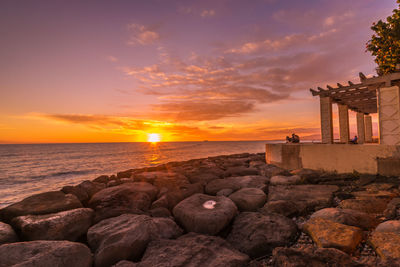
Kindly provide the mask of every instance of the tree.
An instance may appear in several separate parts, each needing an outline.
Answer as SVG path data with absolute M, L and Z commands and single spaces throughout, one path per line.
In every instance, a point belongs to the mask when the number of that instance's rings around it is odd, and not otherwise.
M 393 10 L 393 14 L 387 18 L 386 22 L 379 20 L 376 24 L 375 22 L 371 28 L 375 33 L 371 36 L 373 37 L 367 43 L 367 51 L 370 51 L 373 56 L 375 56 L 375 62 L 379 65 L 378 72 L 379 75 L 383 75 L 388 73 L 392 73 L 396 71 L 396 65 L 400 63 L 400 0 L 396 0 L 399 5 L 398 9 Z

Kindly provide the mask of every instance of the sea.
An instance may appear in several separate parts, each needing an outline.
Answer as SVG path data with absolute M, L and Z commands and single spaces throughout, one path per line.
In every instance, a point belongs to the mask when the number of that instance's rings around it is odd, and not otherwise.
M 97 143 L 53 144 L 0 144 L 0 208 L 19 201 L 33 194 L 49 191 L 58 190 L 67 185 L 75 185 L 85 180 L 91 180 L 101 175 L 109 175 L 129 169 L 153 166 L 174 161 L 181 161 L 212 156 L 242 153 L 256 153 L 265 152 L 265 144 L 274 141 L 205 141 L 201 142 L 171 142 L 149 143 Z

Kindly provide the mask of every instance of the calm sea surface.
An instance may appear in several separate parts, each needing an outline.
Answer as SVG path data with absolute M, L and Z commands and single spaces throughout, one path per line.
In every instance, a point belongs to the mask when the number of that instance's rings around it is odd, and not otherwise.
M 155 144 L 143 143 L 101 143 L 79 144 L 36 144 L 0 145 L 0 208 L 18 201 L 32 194 L 59 189 L 66 185 L 73 185 L 88 179 L 93 179 L 100 175 L 105 174 L 109 175 L 132 168 L 138 168 L 156 165 L 172 161 L 182 161 L 197 158 L 227 154 L 265 152 L 265 145 L 268 141 L 242 141 L 232 142 L 168 142 Z

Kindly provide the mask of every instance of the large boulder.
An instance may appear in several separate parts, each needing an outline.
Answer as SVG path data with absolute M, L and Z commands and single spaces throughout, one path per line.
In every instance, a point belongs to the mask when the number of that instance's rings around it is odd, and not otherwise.
M 72 194 L 76 196 L 84 205 L 86 205 L 90 198 L 96 193 L 101 190 L 105 188 L 107 186 L 103 183 L 101 183 L 89 181 L 83 181 L 83 182 L 75 186 L 67 186 L 63 187 L 61 191 L 62 191 L 66 194 Z
M 212 195 L 216 195 L 220 190 L 225 189 L 231 189 L 234 191 L 238 190 L 242 188 L 258 188 L 264 191 L 267 187 L 267 184 L 269 180 L 268 178 L 261 176 L 238 176 L 236 177 L 229 177 L 224 179 L 220 179 L 214 180 L 208 183 L 205 188 L 206 193 Z
M 355 227 L 342 224 L 331 221 L 326 219 L 320 218 L 312 218 L 306 222 L 303 226 L 303 231 L 308 234 L 317 245 L 318 247 L 323 248 L 336 248 L 348 253 L 352 253 L 356 248 L 361 241 L 363 232 L 360 228 Z
M 92 255 L 88 247 L 82 244 L 68 241 L 33 241 L 29 242 L 22 242 L 6 244 L 0 246 L 0 267 L 13 266 L 28 267 L 35 266 L 39 267 L 44 266 L 71 267 L 71 266 L 90 267 L 92 266 Z
M 290 175 L 290 173 L 286 170 L 284 169 L 271 164 L 267 164 L 269 165 L 264 165 L 259 167 L 259 169 L 260 175 L 270 178 L 277 175 Z
M 372 198 L 350 199 L 346 199 L 344 200 L 339 203 L 339 208 L 346 209 L 358 210 L 359 211 L 370 214 L 381 214 L 385 211 L 389 201 L 391 201 L 387 199 L 377 198 Z
M 398 220 L 388 220 L 390 221 L 386 221 L 378 225 L 375 230 L 377 232 L 391 232 L 396 233 L 400 235 L 400 221 Z
M 75 241 L 82 236 L 85 235 L 92 223 L 94 213 L 92 209 L 86 208 L 81 208 L 55 213 L 43 215 L 29 215 L 16 217 L 12 220 L 12 224 L 22 236 L 24 240 L 64 240 Z
M 394 198 L 388 203 L 386 208 L 384 211 L 384 216 L 388 219 L 394 219 L 399 217 L 400 215 L 400 198 Z
M 236 205 L 240 211 L 255 211 L 264 205 L 266 201 L 267 197 L 265 193 L 260 189 L 256 188 L 243 188 L 230 195 L 229 196 L 229 197 Z
M 205 234 L 214 235 L 218 233 L 227 226 L 237 213 L 237 208 L 233 202 L 229 198 L 222 196 L 212 196 L 201 194 L 196 194 L 180 202 L 173 210 L 173 214 L 176 220 L 189 232 L 193 232 Z
M 233 248 L 229 243 L 219 237 L 203 235 L 192 233 L 190 233 L 180 237 L 176 240 L 158 240 L 150 243 L 144 255 L 142 260 L 138 265 L 138 267 L 146 267 L 150 266 L 155 267 L 162 267 L 167 266 L 182 267 L 186 266 L 197 267 L 209 266 L 218 267 L 239 267 L 246 266 L 246 264 L 249 260 L 249 257 Z
M 368 241 L 370 245 L 374 248 L 376 252 L 380 257 L 380 258 L 384 260 L 393 259 L 397 261 L 395 262 L 400 262 L 400 236 L 398 233 L 392 232 L 384 232 L 376 231 L 371 234 L 371 235 Z
M 276 247 L 289 245 L 293 241 L 297 235 L 298 231 L 296 224 L 291 220 L 279 214 L 268 214 L 264 215 L 256 212 L 242 212 L 235 218 L 232 230 L 227 239 L 236 249 L 254 258 L 260 257 L 268 254 Z
M 291 176 L 287 176 L 277 175 L 279 176 L 275 176 L 271 177 L 270 181 L 270 185 L 286 185 L 299 184 L 302 180 L 302 178 L 300 176 L 296 175 Z
M 225 171 L 224 175 L 225 177 L 234 176 L 245 176 L 258 175 L 260 174 L 258 169 L 257 168 L 253 168 L 242 166 L 236 166 L 234 167 L 228 167 Z
M 269 201 L 261 208 L 259 210 L 260 213 L 265 214 L 273 213 L 280 214 L 287 217 L 293 217 L 298 215 L 299 211 L 294 202 L 290 201 L 280 200 L 276 200 L 278 201 Z
M 4 221 L 9 222 L 13 218 L 18 216 L 27 215 L 36 215 L 53 213 L 72 209 L 81 208 L 83 207 L 81 203 L 75 195 L 69 194 L 65 194 L 60 191 L 51 191 L 30 196 L 21 201 L 6 207 L 0 210 L 0 216 Z
M 178 173 L 167 171 L 156 171 L 154 172 L 145 172 L 133 174 L 133 180 L 136 182 L 147 182 L 152 184 L 158 188 L 165 187 L 169 189 L 173 189 L 178 188 L 183 185 L 189 184 L 189 182 L 187 178 L 183 175 Z
M 158 189 L 149 183 L 141 182 L 135 183 L 127 183 L 102 190 L 95 194 L 91 199 L 88 204 L 89 207 L 95 210 L 95 222 L 98 222 L 104 219 L 121 215 L 127 213 L 142 214 L 149 209 L 152 201 L 156 196 L 158 192 Z
M 311 218 L 322 218 L 330 220 L 339 223 L 352 226 L 358 227 L 363 229 L 368 230 L 375 227 L 379 223 L 375 216 L 365 213 L 360 211 L 347 209 L 331 208 L 326 208 L 317 211 L 311 215 Z
M 18 241 L 18 238 L 15 232 L 11 226 L 5 223 L 1 222 L 0 223 L 0 245 L 2 244 L 16 242 Z
M 150 241 L 163 238 L 166 239 L 179 237 L 183 232 L 172 219 L 166 218 L 154 218 L 144 215 L 125 214 L 118 217 L 103 220 L 89 229 L 87 235 L 87 239 L 90 246 L 95 253 L 95 266 L 109 266 L 123 260 L 131 260 L 135 261 L 139 260 Z
M 162 188 L 166 190 L 164 193 L 160 194 L 161 195 L 157 200 L 153 202 L 151 208 L 155 208 L 162 207 L 167 208 L 171 210 L 180 202 L 186 198 L 187 198 L 197 193 L 202 193 L 204 192 L 204 188 L 202 184 L 200 183 L 197 183 L 193 184 L 188 184 L 182 185 L 178 188 L 169 189 L 165 188 Z
M 333 193 L 339 190 L 339 187 L 332 185 L 279 185 L 275 186 L 269 186 L 268 202 L 273 201 L 291 201 L 295 206 L 299 214 L 304 214 L 308 212 L 332 206 Z
M 272 260 L 273 261 L 272 266 L 277 267 L 285 266 L 288 267 L 301 267 L 308 266 L 317 267 L 336 266 L 357 267 L 361 267 L 362 265 L 356 262 L 347 254 L 339 250 L 332 248 L 321 248 L 310 251 L 302 249 L 294 248 L 286 248 L 281 247 L 274 249 Z

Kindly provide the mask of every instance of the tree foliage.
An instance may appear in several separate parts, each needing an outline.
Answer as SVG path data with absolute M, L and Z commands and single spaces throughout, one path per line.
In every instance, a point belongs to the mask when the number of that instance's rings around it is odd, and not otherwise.
M 375 56 L 375 61 L 379 66 L 378 70 L 378 74 L 381 75 L 394 72 L 396 69 L 396 65 L 400 63 L 400 0 L 396 0 L 399 5 L 398 9 L 393 10 L 393 14 L 391 16 L 387 17 L 386 21 L 379 20 L 378 22 L 373 24 L 371 28 L 375 33 L 373 34 L 371 39 L 367 43 L 367 50 L 370 51 L 373 56 Z

